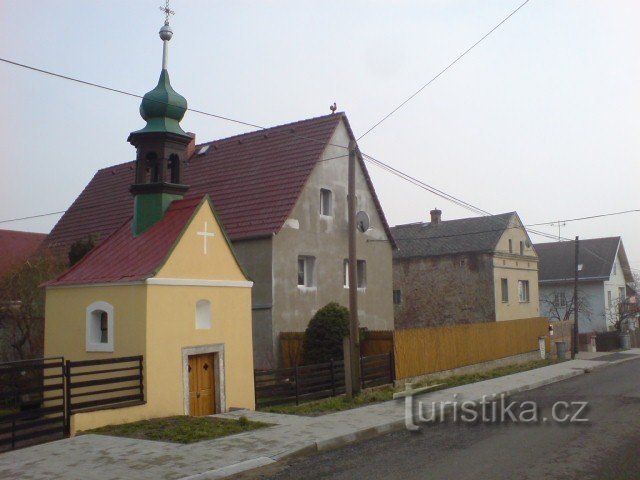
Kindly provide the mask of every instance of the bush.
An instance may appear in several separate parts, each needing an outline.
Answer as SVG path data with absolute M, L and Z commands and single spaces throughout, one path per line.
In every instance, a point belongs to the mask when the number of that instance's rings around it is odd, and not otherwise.
M 349 334 L 349 310 L 335 302 L 331 302 L 319 310 L 310 321 L 305 331 L 303 339 L 303 364 L 312 364 L 328 362 L 332 359 L 338 360 L 343 358 L 343 338 Z

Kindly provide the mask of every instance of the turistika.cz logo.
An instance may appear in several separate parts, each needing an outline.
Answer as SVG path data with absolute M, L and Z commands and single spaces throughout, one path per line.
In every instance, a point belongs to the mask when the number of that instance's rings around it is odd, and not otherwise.
M 470 424 L 536 424 L 548 422 L 561 423 L 585 423 L 589 421 L 586 415 L 588 408 L 588 402 L 582 401 L 556 401 L 551 406 L 549 416 L 544 415 L 536 402 L 532 401 L 510 401 L 506 395 L 485 395 L 479 400 L 465 400 L 454 394 L 452 400 L 440 401 L 417 400 L 411 386 L 407 385 L 408 389 L 395 398 L 404 397 L 405 401 L 405 425 L 408 430 L 415 431 L 420 429 L 420 424 L 444 423 L 448 422 Z

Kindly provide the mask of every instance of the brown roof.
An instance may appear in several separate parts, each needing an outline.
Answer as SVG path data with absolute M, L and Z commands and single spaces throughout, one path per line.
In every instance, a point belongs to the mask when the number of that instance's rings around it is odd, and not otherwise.
M 28 259 L 29 256 L 34 253 L 39 246 L 48 235 L 39 233 L 5 230 L 0 230 L 0 275 L 2 275 L 15 265 Z
M 279 231 L 291 212 L 309 176 L 324 151 L 340 121 L 344 121 L 348 131 L 352 134 L 345 113 L 336 113 L 197 145 L 193 156 L 186 162 L 184 170 L 184 183 L 190 186 L 188 195 L 209 194 L 231 241 L 274 235 Z M 70 244 L 89 235 L 104 239 L 114 231 L 130 216 L 133 209 L 133 199 L 128 189 L 134 180 L 134 161 L 99 170 L 52 230 L 47 243 L 57 254 L 66 255 Z M 383 212 L 364 164 L 360 158 L 361 165 L 388 236 L 391 238 Z M 197 153 L 205 146 L 210 147 L 202 154 Z

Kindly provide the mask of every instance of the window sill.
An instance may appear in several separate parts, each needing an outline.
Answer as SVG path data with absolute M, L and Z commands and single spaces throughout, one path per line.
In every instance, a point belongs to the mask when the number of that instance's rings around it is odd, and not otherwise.
M 86 347 L 86 352 L 108 352 L 113 353 L 114 349 L 112 344 L 88 344 Z
M 334 216 L 333 215 L 329 215 L 321 213 L 319 216 L 321 219 L 333 219 Z
M 366 288 L 368 287 L 357 287 L 358 292 L 359 291 L 363 291 L 362 292 L 366 291 Z M 342 287 L 346 290 L 349 290 L 349 287 L 348 286 L 344 286 Z
M 301 291 L 316 291 L 318 287 L 314 286 L 310 286 L 298 285 L 298 289 Z

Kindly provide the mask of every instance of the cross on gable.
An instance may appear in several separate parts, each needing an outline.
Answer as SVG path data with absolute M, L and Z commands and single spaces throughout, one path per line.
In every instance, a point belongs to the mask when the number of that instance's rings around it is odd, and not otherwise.
M 197 236 L 198 235 L 203 237 L 204 246 L 203 251 L 206 256 L 207 253 L 207 242 L 209 237 L 213 237 L 216 235 L 212 232 L 208 232 L 208 224 L 205 220 L 204 225 L 204 230 L 202 231 L 197 232 Z

